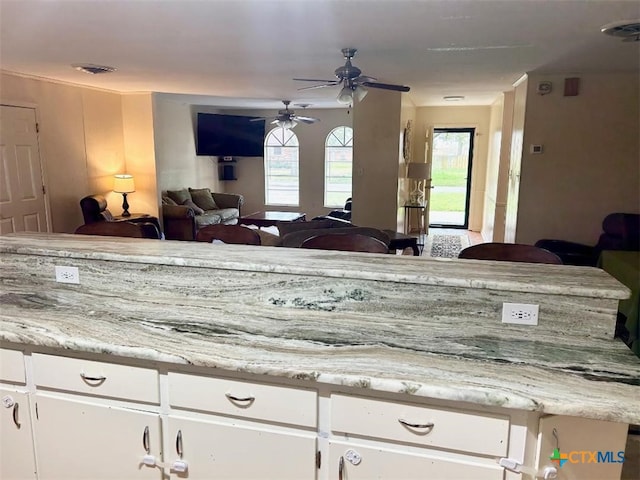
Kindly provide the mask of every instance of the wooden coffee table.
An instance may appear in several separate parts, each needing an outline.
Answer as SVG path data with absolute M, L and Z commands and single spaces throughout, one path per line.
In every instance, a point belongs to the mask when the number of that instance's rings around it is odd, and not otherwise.
M 264 212 L 258 212 L 245 216 L 240 217 L 238 224 L 254 225 L 261 227 L 275 226 L 277 222 L 289 222 L 306 221 L 306 213 L 293 212 L 271 211 L 266 211 Z

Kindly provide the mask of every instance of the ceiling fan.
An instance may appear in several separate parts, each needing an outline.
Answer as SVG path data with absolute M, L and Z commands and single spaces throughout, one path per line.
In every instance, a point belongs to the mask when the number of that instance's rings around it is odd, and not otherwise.
M 293 111 L 289 109 L 290 100 L 282 100 L 282 102 L 285 106 L 285 109 L 278 111 L 278 115 L 271 117 L 254 118 L 252 121 L 265 120 L 272 120 L 270 123 L 285 129 L 292 129 L 300 122 L 307 124 L 311 124 L 321 121 L 316 118 L 298 115 Z M 299 105 L 304 108 L 309 105 L 303 105 Z
M 349 104 L 353 104 L 354 98 L 359 101 L 363 99 L 367 92 L 365 87 L 374 88 L 404 92 L 408 92 L 411 87 L 400 85 L 390 84 L 378 82 L 376 78 L 363 75 L 360 69 L 350 62 L 357 52 L 357 48 L 344 48 L 341 50 L 346 61 L 344 66 L 338 68 L 333 72 L 337 80 L 324 80 L 296 78 L 292 79 L 296 81 L 321 82 L 321 84 L 300 88 L 299 90 L 311 89 L 343 85 L 343 86 L 337 98 L 338 103 Z

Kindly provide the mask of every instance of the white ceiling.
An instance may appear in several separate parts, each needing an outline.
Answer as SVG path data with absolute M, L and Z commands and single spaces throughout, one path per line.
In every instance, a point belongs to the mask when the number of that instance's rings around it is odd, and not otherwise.
M 640 42 L 628 42 L 600 33 L 600 27 L 614 21 L 640 19 L 640 0 L 187 0 L 130 0 L 126 1 L 70 0 L 0 0 L 0 69 L 122 92 L 151 91 L 192 95 L 190 102 L 234 107 L 276 108 L 281 99 L 290 99 L 295 103 L 310 103 L 315 107 L 336 107 L 337 87 L 300 91 L 296 89 L 310 84 L 291 80 L 295 77 L 333 79 L 333 70 L 344 63 L 340 49 L 347 46 L 359 48 L 353 64 L 380 81 L 411 86 L 410 97 L 417 106 L 450 105 L 442 96 L 465 95 L 464 105 L 488 105 L 526 72 L 575 74 L 601 72 L 640 72 Z M 90 75 L 72 69 L 69 64 L 83 62 L 117 67 L 115 74 Z

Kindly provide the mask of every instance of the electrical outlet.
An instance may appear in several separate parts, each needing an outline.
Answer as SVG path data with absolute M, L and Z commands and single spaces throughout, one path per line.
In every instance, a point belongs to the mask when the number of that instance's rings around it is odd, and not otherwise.
M 55 272 L 56 282 L 63 283 L 76 284 L 80 284 L 79 275 L 79 270 L 77 267 L 63 266 L 55 266 Z
M 528 325 L 538 325 L 538 316 L 539 306 L 534 304 L 503 303 L 502 316 L 502 323 L 506 323 Z

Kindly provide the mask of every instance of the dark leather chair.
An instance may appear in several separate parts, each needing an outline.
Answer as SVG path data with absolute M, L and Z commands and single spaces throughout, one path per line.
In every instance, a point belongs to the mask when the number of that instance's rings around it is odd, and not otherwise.
M 80 200 L 80 204 L 85 224 L 89 224 L 97 222 L 119 222 L 142 223 L 153 223 L 159 232 L 161 232 L 161 228 L 157 217 L 149 216 L 134 218 L 126 218 L 116 219 L 109 210 L 107 206 L 107 202 L 104 196 L 100 195 L 91 195 L 85 197 Z
M 196 233 L 196 241 L 205 242 L 211 242 L 214 240 L 219 240 L 225 243 L 230 244 L 261 245 L 261 240 L 259 234 L 255 231 L 246 227 L 238 225 L 215 224 L 203 227 Z
M 301 248 L 332 250 L 375 253 L 389 253 L 388 245 L 376 238 L 360 234 L 342 233 L 329 233 L 311 237 L 302 243 Z
M 566 265 L 596 266 L 601 252 L 605 250 L 619 250 L 636 251 L 640 250 L 640 214 L 622 213 L 612 213 L 605 217 L 602 224 L 602 232 L 596 245 L 592 246 L 564 240 L 542 239 L 536 242 L 535 246 L 551 251 L 560 257 Z
M 75 230 L 75 234 L 125 237 L 156 239 L 161 239 L 161 234 L 155 224 L 148 222 L 134 223 L 133 222 L 96 222 L 84 224 Z
M 530 245 L 520 244 L 498 243 L 482 243 L 463 249 L 457 258 L 466 259 L 471 259 L 518 262 L 556 264 L 563 264 L 561 258 L 551 252 L 541 248 Z

